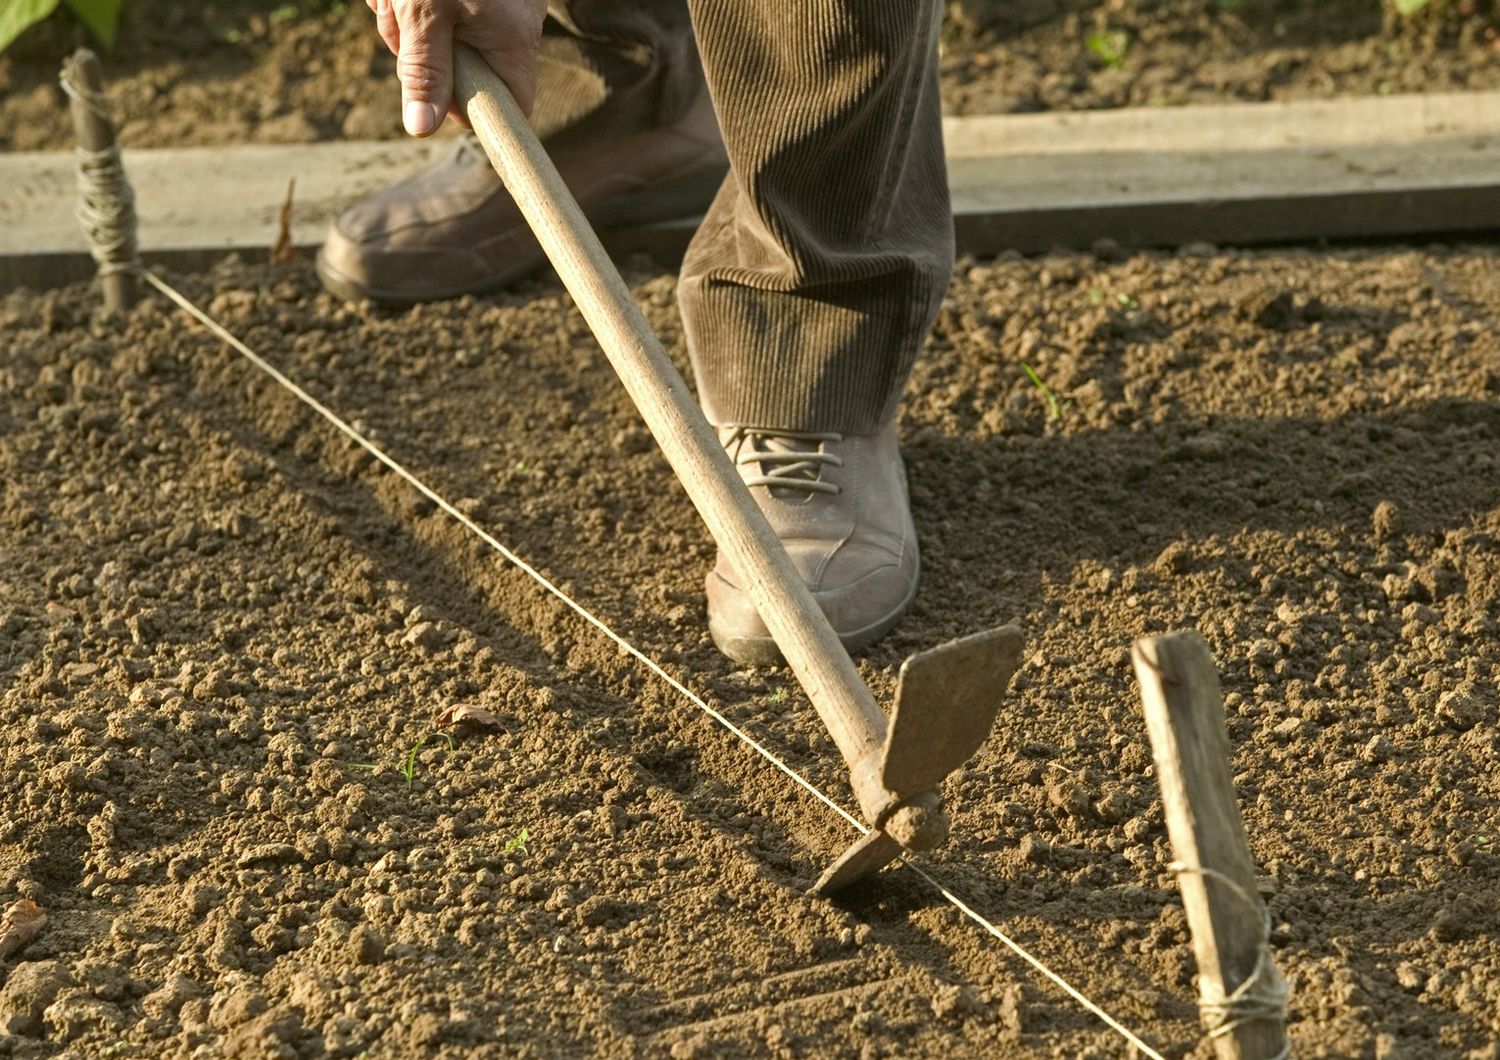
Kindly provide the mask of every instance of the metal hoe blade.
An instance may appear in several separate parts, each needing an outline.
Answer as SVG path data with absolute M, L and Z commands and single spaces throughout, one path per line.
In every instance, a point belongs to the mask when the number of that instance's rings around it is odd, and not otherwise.
M 886 788 L 908 798 L 936 789 L 948 774 L 965 763 L 981 746 L 991 730 L 1004 693 L 1020 661 L 1022 633 L 1014 623 L 950 642 L 909 657 L 900 671 L 894 715 L 889 726 L 882 761 L 882 782 Z M 902 852 L 902 845 L 881 830 L 873 830 L 850 846 L 819 879 L 812 892 L 823 897 L 874 875 Z
M 935 788 L 948 774 L 966 762 L 986 740 L 1011 677 L 1019 664 L 1022 636 L 1019 626 L 1012 624 L 949 642 L 909 657 L 901 668 L 894 711 L 886 741 L 881 777 L 886 788 L 905 796 Z
M 877 872 L 901 853 L 901 845 L 881 830 L 872 830 L 849 847 L 822 875 L 812 889 L 812 893 L 819 896 L 825 896 L 845 888 Z

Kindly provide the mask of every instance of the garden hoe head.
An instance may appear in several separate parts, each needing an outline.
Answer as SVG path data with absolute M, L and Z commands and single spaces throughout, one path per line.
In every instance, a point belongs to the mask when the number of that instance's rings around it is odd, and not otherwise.
M 878 772 L 872 779 L 906 805 L 915 805 L 928 815 L 941 815 L 940 803 L 935 793 L 942 780 L 976 753 L 989 734 L 1007 686 L 1020 661 L 1022 635 L 1018 625 L 1010 624 L 946 643 L 908 657 L 900 671 L 894 708 L 883 745 L 869 766 Z M 904 846 L 883 827 L 872 830 L 853 844 L 821 877 L 813 889 L 819 895 L 828 895 L 870 876 L 899 855 Z M 940 833 L 946 833 L 946 821 L 937 824 Z

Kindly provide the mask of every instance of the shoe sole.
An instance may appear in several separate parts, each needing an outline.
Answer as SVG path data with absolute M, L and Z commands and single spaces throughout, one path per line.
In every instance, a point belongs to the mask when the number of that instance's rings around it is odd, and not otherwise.
M 722 183 L 728 168 L 715 169 L 641 191 L 602 200 L 586 208 L 584 213 L 598 229 L 640 226 L 687 220 L 700 215 Z M 368 301 L 386 307 L 402 307 L 472 295 L 488 294 L 501 289 L 533 273 L 546 264 L 545 254 L 539 252 L 529 259 L 494 273 L 481 282 L 419 293 L 372 287 L 343 274 L 333 267 L 320 249 L 315 262 L 316 273 L 325 288 L 340 299 L 350 302 Z M 702 205 L 684 212 L 683 202 Z
M 781 665 L 785 662 L 782 653 L 772 636 L 752 637 L 730 635 L 717 626 L 710 617 L 709 632 L 716 647 L 731 660 L 742 665 L 760 667 Z M 905 599 L 891 612 L 869 625 L 857 630 L 837 633 L 847 652 L 854 653 L 872 644 L 894 628 L 909 610 L 916 596 L 920 582 L 920 569 Z

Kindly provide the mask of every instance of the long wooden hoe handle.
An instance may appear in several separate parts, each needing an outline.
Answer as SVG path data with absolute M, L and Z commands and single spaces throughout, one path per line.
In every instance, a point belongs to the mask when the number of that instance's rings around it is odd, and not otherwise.
M 456 47 L 456 94 L 489 158 L 573 298 L 693 503 L 749 592 L 758 611 L 851 769 L 883 745 L 887 722 L 843 646 L 739 476 L 683 380 L 640 311 L 614 265 L 506 86 L 475 51 L 461 44 Z M 872 823 L 891 808 L 885 789 L 858 779 L 876 770 L 853 770 L 862 810 Z

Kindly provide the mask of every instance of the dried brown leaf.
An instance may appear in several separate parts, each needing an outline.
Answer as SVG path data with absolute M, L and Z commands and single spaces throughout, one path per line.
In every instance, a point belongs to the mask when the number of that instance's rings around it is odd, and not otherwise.
M 286 197 L 280 209 L 277 235 L 270 250 L 269 259 L 271 264 L 277 266 L 289 264 L 297 259 L 291 229 L 293 216 L 295 181 L 294 177 L 289 180 Z
M 46 912 L 31 899 L 18 899 L 9 906 L 0 920 L 0 960 L 6 959 L 26 946 L 39 935 L 47 920 Z
M 504 731 L 504 727 L 496 715 L 490 711 L 480 707 L 468 704 L 450 705 L 438 713 L 433 722 L 435 728 L 446 728 L 466 721 L 480 727 Z

